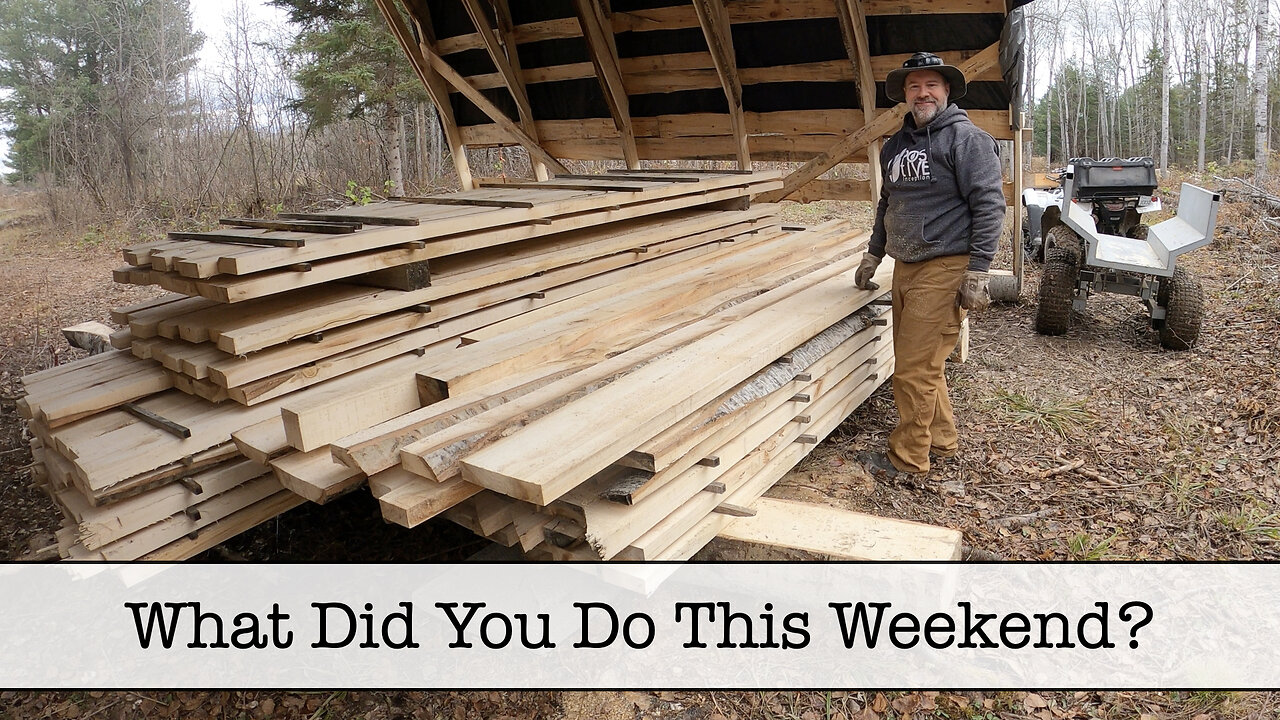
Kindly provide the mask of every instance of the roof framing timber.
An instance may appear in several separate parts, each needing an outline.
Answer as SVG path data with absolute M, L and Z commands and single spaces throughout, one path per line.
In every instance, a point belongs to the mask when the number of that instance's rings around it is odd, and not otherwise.
M 864 9 L 861 0 L 835 0 L 842 38 L 854 69 L 865 121 L 869 122 L 875 118 L 877 97 Z M 870 188 L 872 197 L 878 197 L 882 182 L 879 154 L 882 143 L 878 137 L 868 144 L 867 154 L 870 173 Z
M 575 0 L 581 30 L 586 42 L 609 109 L 621 138 L 624 158 L 628 168 L 639 168 L 640 164 L 631 122 L 629 101 L 622 77 L 614 38 L 613 25 L 598 0 Z
M 862 128 L 848 135 L 824 152 L 818 155 L 784 178 L 783 187 L 779 190 L 763 194 L 757 199 L 762 202 L 776 202 L 781 200 L 824 173 L 858 150 L 865 148 L 873 141 L 879 139 L 899 125 L 906 107 L 905 103 L 899 103 L 892 109 L 867 122 Z M 958 67 L 967 78 L 998 62 L 1000 45 L 998 40 Z
M 732 132 L 735 139 L 737 159 L 739 169 L 750 169 L 751 165 L 742 101 L 742 89 L 739 77 L 729 18 L 723 0 L 692 0 L 718 76 L 727 100 Z
M 493 63 L 517 106 L 521 127 L 535 144 L 540 144 L 533 114 L 519 66 L 518 54 L 514 50 L 513 35 L 510 31 L 512 25 L 505 0 L 496 0 L 491 6 L 505 39 L 501 42 L 489 24 L 489 18 L 481 4 L 481 0 L 462 0 L 464 8 L 478 32 Z M 532 164 L 538 180 L 546 180 L 549 175 L 545 165 L 535 160 Z
M 452 111 L 447 89 L 439 75 L 433 71 L 426 58 L 433 36 L 427 14 L 423 12 L 412 14 L 418 30 L 416 41 L 392 0 L 374 0 L 427 91 L 437 110 L 459 179 L 461 190 L 469 190 L 474 187 L 464 143 Z

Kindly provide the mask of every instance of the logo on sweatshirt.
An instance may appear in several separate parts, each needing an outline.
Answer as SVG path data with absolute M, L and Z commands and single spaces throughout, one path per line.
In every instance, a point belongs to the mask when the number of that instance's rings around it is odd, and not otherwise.
M 926 150 L 904 149 L 889 162 L 889 181 L 894 182 L 910 182 L 924 180 L 930 177 L 928 154 Z

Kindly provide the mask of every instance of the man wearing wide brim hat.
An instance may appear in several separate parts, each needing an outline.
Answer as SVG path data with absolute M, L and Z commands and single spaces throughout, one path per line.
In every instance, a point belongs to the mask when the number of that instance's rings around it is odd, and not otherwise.
M 993 138 L 972 123 L 965 112 L 950 102 L 966 94 L 967 84 L 962 72 L 933 53 L 919 52 L 886 76 L 886 96 L 908 106 L 902 128 L 885 143 L 880 156 L 883 182 L 869 246 L 855 275 L 855 284 L 862 289 L 879 289 L 872 277 L 885 254 L 895 258 L 892 297 L 895 368 L 892 385 L 900 422 L 888 438 L 886 451 L 868 454 L 863 462 L 873 477 L 917 484 L 938 460 L 955 456 L 959 443 L 944 373 L 945 361 L 955 346 L 966 310 L 982 310 L 989 304 L 988 269 L 996 251 L 1003 224 L 1005 208 L 998 146 Z

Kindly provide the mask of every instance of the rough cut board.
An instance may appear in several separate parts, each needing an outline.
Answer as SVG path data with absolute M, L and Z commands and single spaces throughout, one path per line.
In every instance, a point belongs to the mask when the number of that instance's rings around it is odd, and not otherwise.
M 130 258 L 149 261 L 152 269 L 173 270 L 186 277 L 207 278 L 222 272 L 239 275 L 417 241 L 427 241 L 435 257 L 584 226 L 573 222 L 573 215 L 592 215 L 587 224 L 598 224 L 654 212 L 652 202 L 684 198 L 683 202 L 662 203 L 662 208 L 669 209 L 708 202 L 711 191 L 722 191 L 723 199 L 779 188 L 780 171 L 763 171 L 750 175 L 692 176 L 697 182 L 676 182 L 659 179 L 638 184 L 646 189 L 632 192 L 609 192 L 607 176 L 603 176 L 600 191 L 576 191 L 487 188 L 459 193 L 457 197 L 532 201 L 532 209 L 444 206 L 391 202 L 339 210 L 332 215 L 377 217 L 381 215 L 418 219 L 418 226 L 367 226 L 352 234 L 338 235 L 261 230 L 239 231 L 265 237 L 305 241 L 302 247 L 286 248 L 190 241 L 188 247 L 153 248 L 145 258 L 134 252 Z M 487 237 L 480 231 L 519 225 L 516 231 Z M 535 220 L 554 219 L 548 224 L 528 224 Z
M 625 382 L 612 384 L 580 401 L 539 419 L 511 437 L 502 439 L 463 460 L 464 476 L 473 483 L 544 506 L 724 391 L 747 375 L 864 305 L 876 295 L 853 288 L 851 271 L 785 299 L 721 331 L 686 346 L 628 376 Z M 615 429 L 613 433 L 594 432 L 604 423 Z
M 733 547 L 727 542 L 708 548 L 708 552 L 724 560 L 760 560 L 792 557 L 791 552 L 797 552 L 816 559 L 839 560 L 863 560 L 893 562 L 910 561 L 955 561 L 961 558 L 961 535 L 960 531 L 915 522 L 877 517 L 872 515 L 784 499 L 762 498 L 755 504 L 756 516 L 733 519 L 719 533 L 717 537 L 725 541 L 752 545 L 758 548 Z

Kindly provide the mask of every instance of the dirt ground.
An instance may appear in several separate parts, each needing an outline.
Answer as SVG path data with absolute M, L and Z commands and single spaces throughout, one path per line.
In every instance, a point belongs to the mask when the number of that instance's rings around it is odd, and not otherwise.
M 1033 560 L 1275 560 L 1280 558 L 1280 377 L 1280 238 L 1259 221 L 1256 206 L 1227 197 L 1213 244 L 1180 259 L 1200 277 L 1206 290 L 1206 321 L 1199 345 L 1184 353 L 1162 350 L 1139 300 L 1120 296 L 1096 296 L 1065 337 L 1041 337 L 1031 329 L 1040 268 L 1030 263 L 1020 303 L 995 306 L 972 319 L 970 360 L 948 369 L 962 442 L 960 456 L 934 470 L 923 488 L 872 483 L 853 460 L 861 450 L 881 447 L 896 418 L 888 388 L 882 388 L 770 494 L 960 529 L 971 558 Z M 795 719 L 945 717 L 982 718 L 1280 718 L 1280 696 L 1268 693 L 872 693 L 850 692 L 714 693 L 426 693 L 364 692 L 56 693 L 0 692 L 0 718 L 104 717 L 225 718 L 791 718 Z M 108 309 L 143 299 L 156 291 L 112 284 L 109 270 L 120 264 L 118 247 L 140 238 L 104 228 L 51 229 L 34 196 L 0 194 L 0 440 L 0 560 L 15 560 L 57 528 L 58 514 L 44 494 L 29 487 L 30 454 L 15 407 L 21 375 L 78 357 L 57 332 L 60 327 L 92 319 L 109 322 Z M 445 561 L 465 558 L 484 543 L 442 520 L 411 531 L 385 524 L 368 493 L 354 493 L 326 507 L 302 507 L 210 551 L 205 560 L 304 561 Z M 845 215 L 866 223 L 868 210 L 822 203 L 788 208 L 788 219 L 808 223 Z M 1007 245 L 995 267 L 1011 266 Z

